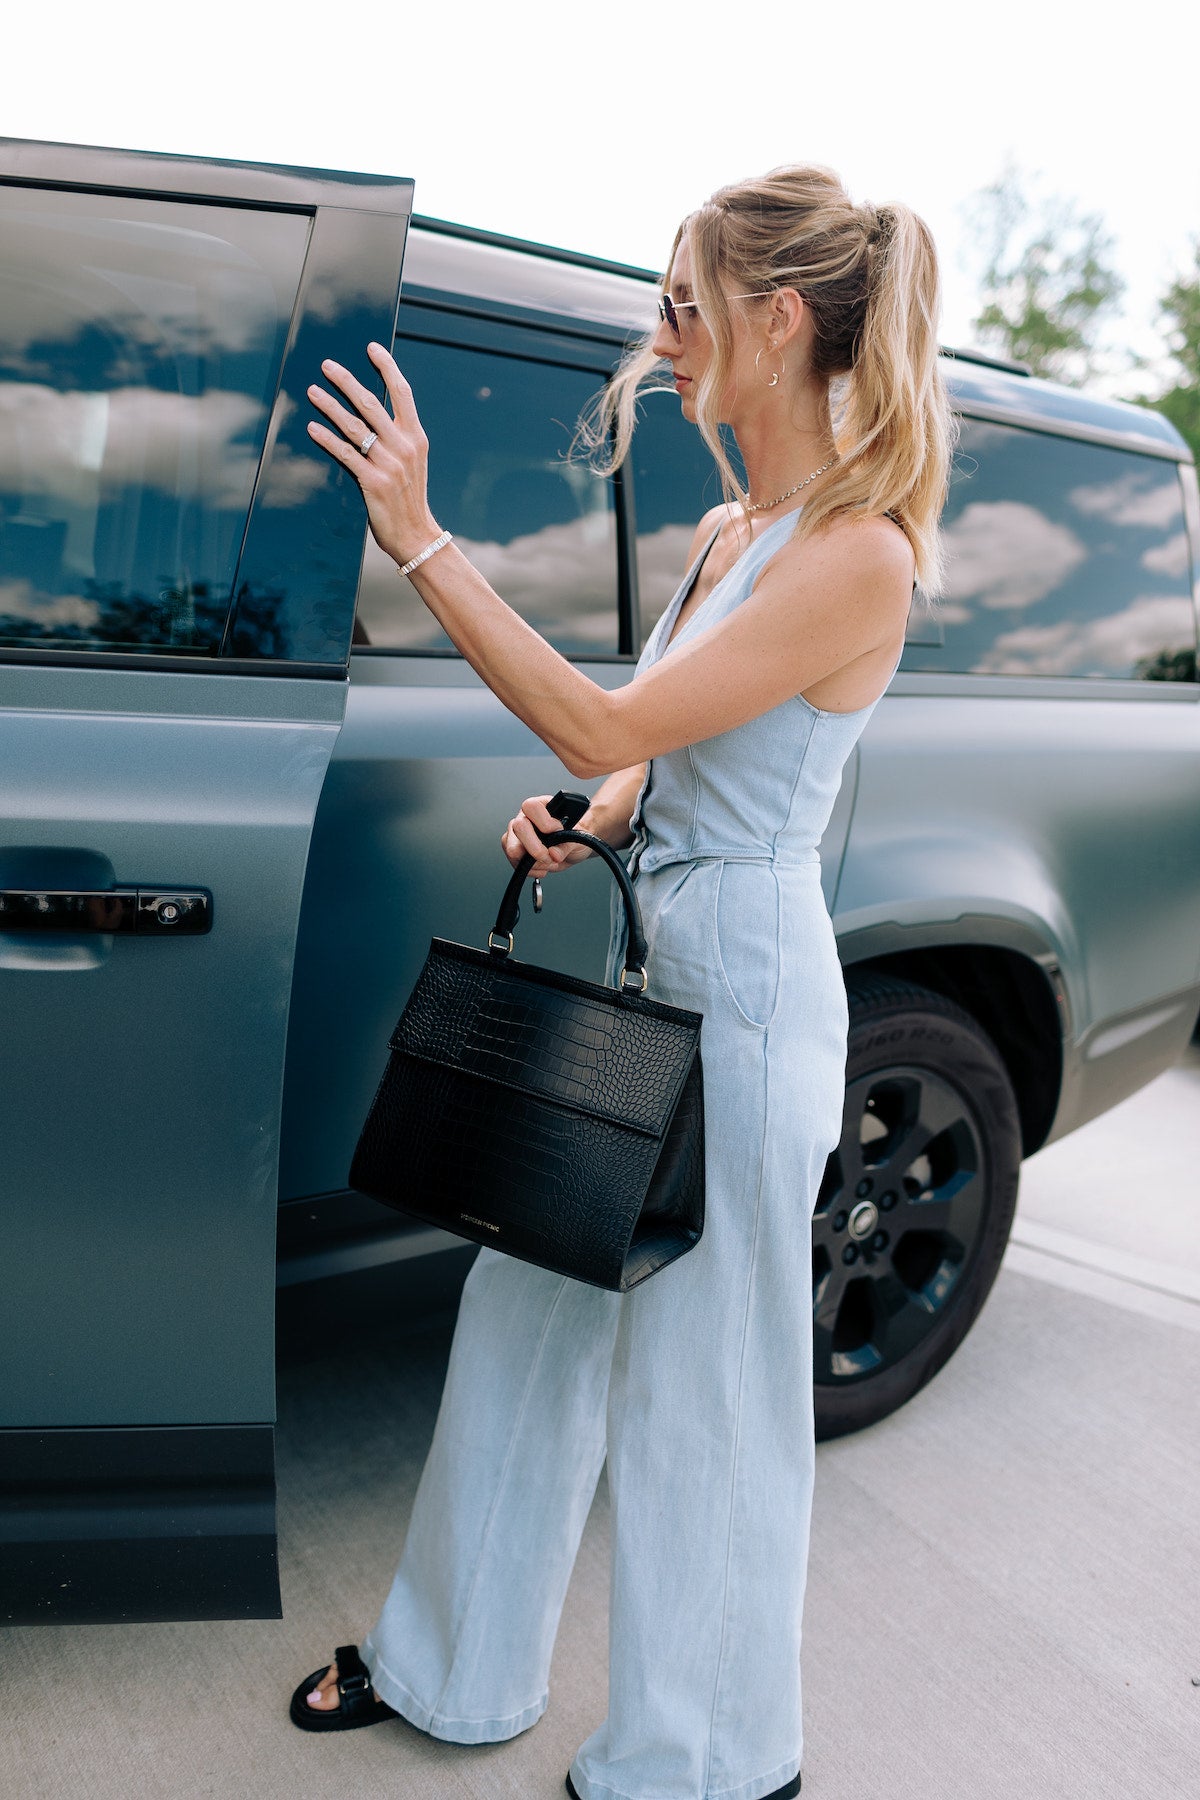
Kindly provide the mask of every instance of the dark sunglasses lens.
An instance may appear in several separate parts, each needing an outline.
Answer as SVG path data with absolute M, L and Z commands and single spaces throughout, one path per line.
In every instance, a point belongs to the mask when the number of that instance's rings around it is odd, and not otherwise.
M 680 332 L 678 319 L 670 294 L 664 292 L 659 302 L 660 317 L 666 321 L 678 339 Z

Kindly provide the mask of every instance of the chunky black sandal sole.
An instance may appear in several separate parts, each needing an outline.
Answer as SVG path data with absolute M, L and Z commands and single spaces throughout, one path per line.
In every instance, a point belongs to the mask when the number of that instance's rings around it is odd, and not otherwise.
M 289 1715 L 293 1724 L 306 1731 L 322 1731 L 352 1729 L 398 1718 L 397 1712 L 370 1692 L 370 1677 L 355 1644 L 338 1648 L 332 1662 L 317 1670 L 298 1685 L 291 1697 Z M 340 1697 L 339 1708 L 321 1711 L 307 1705 L 307 1696 L 327 1675 L 334 1662 L 339 1670 L 337 1686 Z
M 764 1797 L 764 1800 L 793 1800 L 801 1793 L 801 1772 L 798 1771 L 795 1777 L 787 1784 Z M 568 1770 L 565 1780 L 566 1789 L 572 1800 L 580 1800 Z

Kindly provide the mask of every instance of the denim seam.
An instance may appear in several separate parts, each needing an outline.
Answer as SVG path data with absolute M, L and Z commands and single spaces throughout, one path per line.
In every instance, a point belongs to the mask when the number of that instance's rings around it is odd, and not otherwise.
M 771 843 L 772 857 L 776 851 L 779 837 L 785 828 L 790 824 L 795 804 L 796 795 L 805 763 L 808 746 L 813 736 L 813 726 L 810 720 L 804 747 L 797 758 L 794 776 L 782 822 L 777 829 Z M 810 712 L 816 711 L 810 707 Z
M 688 855 L 693 854 L 698 824 L 700 796 L 700 780 L 690 743 L 686 748 L 687 760 L 692 782 L 692 803 L 687 842 Z
M 740 1440 L 740 1426 L 751 1299 L 757 1254 L 763 1182 L 766 1157 L 764 1152 L 760 1157 L 756 1196 L 754 1225 L 744 1305 L 743 1331 L 740 1349 L 730 1487 L 726 1558 L 721 1624 L 712 1701 L 704 1786 L 707 1792 L 710 1785 L 714 1738 L 727 1624 Z M 766 1032 L 762 1039 L 762 1067 L 764 1115 L 768 1099 L 769 1069 Z
M 776 977 L 774 997 L 770 1013 L 766 1022 L 766 1029 L 770 1028 L 777 1015 L 783 991 L 783 959 L 782 922 L 783 906 L 781 885 L 777 869 L 772 862 L 771 871 L 774 888 L 776 909 L 775 930 L 775 961 Z
M 458 1654 L 478 1583 L 499 1501 L 504 1489 L 516 1442 L 529 1401 L 529 1396 L 540 1361 L 546 1337 L 566 1287 L 567 1278 L 563 1276 L 561 1286 L 548 1311 L 536 1351 L 531 1361 L 526 1385 L 482 1535 L 479 1553 L 449 1657 L 447 1674 L 432 1711 L 434 1718 L 438 1715 L 443 1699 L 453 1677 Z

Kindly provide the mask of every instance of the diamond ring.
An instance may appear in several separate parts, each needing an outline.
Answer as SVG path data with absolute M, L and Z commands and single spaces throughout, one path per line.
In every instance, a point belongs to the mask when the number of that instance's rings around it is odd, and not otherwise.
M 378 438 L 378 433 L 372 430 L 366 434 L 359 447 L 360 451 L 363 456 L 367 456 L 371 448 Z

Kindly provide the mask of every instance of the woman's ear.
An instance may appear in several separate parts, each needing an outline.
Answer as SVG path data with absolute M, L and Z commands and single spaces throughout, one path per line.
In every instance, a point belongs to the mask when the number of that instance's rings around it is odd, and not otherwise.
M 784 288 L 774 291 L 772 309 L 773 321 L 778 320 L 779 337 L 778 342 L 780 346 L 794 339 L 802 324 L 805 310 L 805 301 L 796 289 Z

